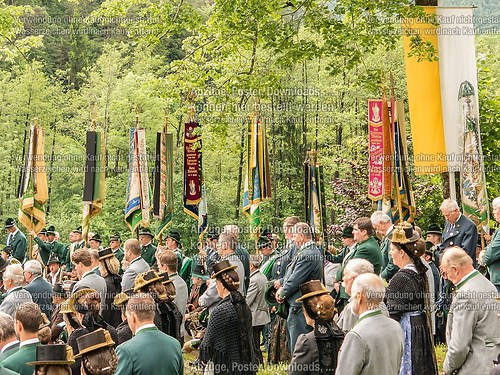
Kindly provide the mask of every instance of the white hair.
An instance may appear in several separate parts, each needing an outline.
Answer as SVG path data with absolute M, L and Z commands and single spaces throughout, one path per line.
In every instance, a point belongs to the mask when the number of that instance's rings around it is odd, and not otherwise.
M 24 271 L 32 273 L 34 276 L 38 276 L 42 275 L 42 266 L 40 262 L 38 260 L 32 259 L 33 260 L 28 260 L 24 265 Z
M 500 208 L 500 197 L 495 197 L 497 198 L 493 199 L 492 203 L 492 207 L 495 208 Z
M 366 297 L 367 303 L 371 310 L 374 307 L 378 307 L 384 298 L 385 292 L 385 286 L 383 280 L 379 276 L 372 273 L 367 273 L 358 276 L 354 281 L 352 287 L 352 291 L 351 295 L 356 296 L 359 292 Z
M 3 276 L 4 279 L 10 279 L 12 280 L 14 285 L 17 286 L 21 286 L 24 281 L 23 269 L 21 265 L 19 264 L 13 264 L 8 266 L 7 266 Z
M 222 233 L 231 234 L 229 235 L 234 235 L 237 240 L 239 237 L 240 231 L 238 226 L 234 224 L 228 224 L 223 227 L 223 229 Z
M 440 211 L 443 212 L 448 213 L 460 209 L 456 200 L 450 199 L 448 198 L 443 201 L 440 207 Z
M 373 225 L 377 225 L 381 223 L 385 223 L 392 222 L 391 218 L 384 212 L 382 211 L 376 211 L 371 215 L 370 219 Z
M 348 270 L 351 275 L 356 276 L 367 273 L 374 273 L 374 265 L 365 259 L 357 258 L 348 261 L 345 267 L 344 272 L 344 273 Z
M 452 246 L 445 249 L 444 253 L 443 253 L 441 262 L 447 265 L 454 265 L 460 268 L 464 268 L 468 266 L 472 266 L 473 262 L 472 258 L 461 248 L 456 246 Z

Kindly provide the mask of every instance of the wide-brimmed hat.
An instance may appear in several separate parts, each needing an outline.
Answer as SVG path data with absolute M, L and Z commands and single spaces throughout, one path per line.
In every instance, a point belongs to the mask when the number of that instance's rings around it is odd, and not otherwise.
M 4 252 L 8 254 L 8 255 L 12 255 L 12 251 L 13 251 L 12 247 L 9 245 L 5 246 L 2 250 L 2 252 Z
M 76 313 L 77 311 L 76 307 L 75 305 L 79 298 L 85 295 L 93 293 L 98 293 L 96 290 L 88 288 L 83 288 L 76 291 L 72 294 L 68 300 L 68 308 L 70 312 Z
M 50 265 L 50 264 L 54 264 L 56 263 L 61 264 L 61 263 L 57 255 L 55 254 L 57 253 L 52 253 L 51 256 L 50 256 L 47 264 Z
M 114 233 L 109 237 L 109 241 L 121 241 L 120 233 L 116 232 Z
M 157 281 L 161 281 L 159 274 L 152 270 L 149 271 L 145 272 L 139 274 L 136 278 L 134 284 L 134 291 L 136 292 L 140 290 L 144 287 Z
M 405 244 L 417 241 L 421 236 L 413 228 L 410 223 L 406 222 L 401 223 L 396 225 L 393 230 L 388 237 L 390 241 L 396 243 L 401 244 Z
M 276 314 L 285 319 L 288 317 L 289 308 L 287 300 L 282 303 L 279 303 L 276 298 L 276 295 L 277 291 L 275 287 L 273 282 L 269 282 L 265 293 L 265 300 L 267 304 L 271 307 L 275 307 L 276 309 Z
M 56 230 L 54 225 L 51 225 L 47 228 L 46 233 L 48 235 L 55 235 Z
M 97 242 L 102 243 L 102 240 L 99 234 L 98 235 L 97 233 L 93 235 L 89 240 L 89 241 L 93 240 Z
M 151 237 L 152 239 L 154 236 L 154 235 L 149 228 L 143 228 L 139 231 L 139 235 L 147 235 Z
M 197 264 L 194 269 L 193 272 L 192 276 L 195 277 L 205 280 L 209 279 L 209 277 L 205 268 L 202 264 Z
M 131 296 L 135 293 L 133 289 L 132 288 L 116 294 L 114 298 L 113 303 L 116 306 L 122 306 L 128 302 Z
M 442 235 L 442 232 L 440 226 L 436 224 L 430 224 L 427 229 L 426 234 L 433 234 Z
M 312 280 L 307 282 L 300 285 L 300 289 L 301 295 L 302 296 L 297 299 L 296 298 L 296 302 L 300 302 L 311 297 L 319 295 L 328 294 L 329 294 L 329 292 L 321 282 L 320 280 Z
M 352 226 L 348 226 L 343 229 L 341 237 L 344 238 L 354 238 L 353 232 L 353 228 Z
M 101 328 L 97 330 L 90 333 L 77 338 L 77 344 L 79 349 L 79 353 L 74 357 L 77 359 L 88 353 L 104 347 L 108 347 L 116 345 L 112 339 L 110 333 L 106 330 Z
M 231 263 L 227 260 L 223 260 L 213 265 L 212 271 L 211 278 L 214 279 L 220 274 L 223 272 L 236 269 L 238 267 L 235 265 L 231 265 Z
M 178 245 L 180 245 L 181 237 L 179 232 L 175 231 L 172 231 L 167 234 L 166 238 L 170 238 L 174 240 Z
M 40 345 L 36 347 L 36 354 L 35 361 L 25 363 L 30 366 L 47 365 L 69 365 L 75 363 L 73 352 L 71 346 L 64 344 L 50 344 L 46 345 Z
M 112 249 L 110 248 L 106 248 L 104 249 L 98 250 L 99 260 L 102 260 L 113 257 L 115 256 Z
M 66 297 L 67 293 L 64 289 L 62 285 L 62 283 L 55 283 L 53 287 L 53 295 L 62 297 Z
M 16 225 L 16 223 L 15 219 L 11 218 L 7 218 L 5 224 L 4 228 L 6 229 L 11 227 L 15 225 Z

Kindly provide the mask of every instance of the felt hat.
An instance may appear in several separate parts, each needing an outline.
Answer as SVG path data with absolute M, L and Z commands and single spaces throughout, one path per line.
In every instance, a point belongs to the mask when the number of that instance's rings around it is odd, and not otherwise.
M 321 282 L 320 280 L 312 280 L 307 282 L 300 285 L 300 289 L 301 295 L 302 296 L 297 299 L 296 298 L 296 302 L 300 302 L 308 298 L 319 295 L 328 294 L 329 294 L 329 292 Z
M 59 296 L 62 297 L 66 297 L 67 292 L 64 289 L 62 285 L 62 283 L 55 283 L 53 287 L 53 295 Z
M 102 240 L 99 234 L 98 235 L 97 233 L 93 235 L 89 240 L 89 241 L 93 240 L 99 243 L 102 243 Z
M 276 294 L 277 290 L 275 289 L 274 284 L 273 282 L 269 282 L 265 294 L 265 299 L 267 304 L 271 307 L 275 307 L 276 309 L 276 314 L 285 319 L 288 317 L 289 307 L 288 302 L 286 301 L 282 302 L 284 303 L 279 303 L 276 298 Z
M 353 228 L 352 226 L 348 226 L 343 229 L 341 237 L 344 238 L 353 238 Z
M 16 225 L 16 223 L 15 219 L 11 218 L 7 218 L 5 224 L 4 228 L 6 229 L 11 227 L 15 225 Z
M 212 273 L 210 278 L 214 279 L 220 274 L 223 272 L 236 269 L 238 267 L 235 265 L 231 265 L 231 263 L 227 260 L 223 260 L 213 265 Z
M 75 362 L 72 348 L 68 345 L 64 344 L 50 344 L 46 345 L 40 345 L 36 347 L 36 354 L 35 361 L 25 363 L 30 366 L 47 365 L 69 365 Z
M 82 227 L 80 226 L 78 227 L 71 232 L 78 233 L 82 234 Z
M 430 224 L 427 229 L 426 234 L 433 234 L 442 235 L 442 232 L 440 227 L 436 224 Z
M 110 236 L 109 241 L 121 241 L 120 233 L 116 232 L 114 233 Z
M 12 251 L 13 251 L 12 247 L 9 245 L 5 246 L 2 250 L 2 252 L 9 254 L 7 255 L 12 255 Z
M 417 241 L 420 237 L 418 233 L 414 230 L 410 223 L 406 222 L 401 222 L 403 223 L 397 224 L 394 228 L 394 230 L 390 233 L 388 237 L 390 241 L 396 243 L 401 244 L 405 244 Z
M 104 329 L 100 328 L 99 329 L 90 333 L 77 338 L 77 344 L 79 349 L 79 353 L 74 358 L 77 359 L 88 353 L 96 350 L 101 348 L 114 346 L 115 344 L 111 337 L 110 332 Z
M 137 292 L 143 288 L 144 287 L 157 281 L 161 281 L 159 274 L 152 270 L 149 271 L 145 272 L 139 274 L 136 278 L 134 284 L 134 291 Z
M 434 245 L 431 241 L 425 241 L 426 247 L 426 254 L 427 252 L 427 251 L 431 249 Z
M 151 237 L 152 239 L 154 236 L 154 235 L 149 228 L 141 228 L 140 232 L 139 230 L 139 235 L 147 235 Z
M 114 255 L 114 254 L 111 248 L 107 248 L 99 250 L 98 249 L 99 260 L 102 260 L 113 257 Z
M 128 289 L 123 292 L 117 293 L 114 298 L 113 303 L 116 306 L 122 306 L 126 304 L 129 300 L 132 295 L 134 294 L 134 290 L 132 289 Z
M 271 242 L 267 236 L 260 236 L 257 243 L 257 247 L 259 250 L 265 248 L 271 247 Z
M 55 227 L 56 226 L 51 225 L 47 228 L 46 233 L 48 235 L 55 235 L 56 230 Z
M 206 270 L 202 264 L 197 264 L 194 269 L 193 272 L 192 276 L 195 277 L 205 280 L 209 279 L 209 277 Z
M 167 234 L 167 238 L 170 238 L 173 239 L 179 246 L 180 244 L 181 237 L 179 232 L 175 231 L 172 231 Z
M 47 234 L 47 230 L 48 229 L 44 228 L 43 229 L 42 228 L 38 234 L 41 235 L 39 234 L 45 235 Z
M 61 263 L 57 255 L 55 254 L 57 253 L 52 253 L 50 256 L 50 257 L 47 264 L 50 265 L 50 264 L 54 264 L 56 263 L 61 264 Z

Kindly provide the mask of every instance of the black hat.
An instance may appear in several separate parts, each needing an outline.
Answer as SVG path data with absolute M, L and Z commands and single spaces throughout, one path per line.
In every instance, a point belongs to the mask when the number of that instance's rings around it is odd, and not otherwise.
M 46 233 L 48 235 L 55 235 L 56 229 L 55 231 L 55 226 L 51 225 L 47 228 Z
M 205 280 L 207 280 L 209 277 L 203 265 L 201 264 L 197 264 L 194 269 L 193 272 L 192 276 L 195 277 Z
M 169 278 L 168 273 L 169 272 L 166 271 L 158 273 L 158 277 L 159 276 L 162 283 L 163 284 L 165 285 L 169 283 L 173 283 L 173 280 Z
M 218 231 L 214 228 L 209 228 L 209 230 L 207 232 L 207 238 L 211 240 L 220 238 L 219 237 L 219 231 Z M 180 236 L 179 237 L 180 239 Z
M 48 229 L 44 228 L 43 229 L 42 228 L 38 234 L 41 235 L 39 234 L 45 235 L 47 234 L 47 230 Z
M 227 260 L 223 260 L 213 265 L 213 267 L 211 277 L 213 279 L 223 272 L 236 269 L 238 267 L 235 265 L 231 265 L 231 263 Z
M 425 241 L 426 247 L 426 253 L 427 251 L 428 250 L 429 250 L 435 245 L 430 241 Z
M 416 242 L 421 236 L 415 231 L 410 223 L 405 222 L 401 222 L 395 226 L 393 231 L 389 234 L 388 239 L 392 242 L 400 244 L 406 244 L 412 242 Z
M 329 294 L 329 292 L 321 282 L 320 280 L 312 280 L 307 282 L 300 285 L 300 289 L 301 295 L 302 296 L 297 299 L 296 298 L 296 302 L 300 302 L 308 298 L 318 295 Z
M 47 345 L 40 345 L 36 347 L 36 356 L 35 361 L 25 363 L 30 366 L 47 365 L 69 365 L 75 362 L 71 346 L 64 344 L 49 344 Z
M 433 234 L 442 235 L 442 232 L 440 227 L 436 224 L 430 224 L 427 229 L 426 234 Z
M 99 259 L 100 260 L 107 259 L 105 258 L 110 258 L 114 256 L 114 254 L 111 248 L 105 248 L 98 251 Z
M 109 239 L 111 241 L 121 241 L 120 233 L 116 232 L 112 234 Z
M 16 225 L 16 223 L 15 219 L 12 218 L 8 218 L 5 223 L 5 229 L 9 228 L 15 225 Z
M 62 283 L 55 283 L 53 287 L 53 294 L 57 296 L 64 297 L 66 297 L 67 293 L 64 289 Z
M 5 246 L 2 250 L 2 252 L 4 252 L 8 254 L 8 255 L 12 255 L 12 247 L 9 245 Z
M 172 231 L 168 233 L 167 238 L 171 238 L 172 239 L 180 245 L 180 239 L 181 237 L 179 232 L 175 231 Z
M 50 256 L 49 260 L 48 261 L 48 265 L 57 263 L 60 264 L 61 264 L 61 263 L 58 257 L 55 253 L 52 253 Z
M 102 241 L 100 235 L 96 233 L 97 234 L 95 234 L 91 237 L 89 241 L 92 240 L 96 241 L 97 242 L 102 243 Z
M 260 249 L 271 247 L 271 243 L 268 237 L 266 236 L 260 236 L 258 240 L 257 246 L 259 250 Z
M 80 226 L 78 227 L 71 232 L 78 233 L 82 234 L 82 227 Z
M 151 237 L 152 238 L 154 238 L 154 235 L 149 228 L 143 228 L 139 231 L 139 235 L 147 235 Z
M 268 285 L 265 295 L 265 299 L 267 304 L 271 307 L 275 307 L 276 309 L 276 314 L 285 319 L 287 319 L 289 310 L 288 302 L 284 301 L 283 303 L 279 303 L 276 298 L 276 295 L 277 291 L 275 287 L 273 282 L 269 282 Z
M 352 226 L 348 226 L 343 229 L 341 237 L 344 238 L 354 238 L 353 233 L 353 228 Z
M 139 274 L 136 278 L 134 282 L 134 291 L 137 292 L 144 287 L 157 281 L 162 281 L 162 279 L 158 274 L 158 273 L 152 270 L 145 272 Z
M 79 358 L 84 355 L 88 353 L 104 347 L 110 347 L 115 345 L 115 344 L 110 335 L 109 331 L 108 331 L 101 328 L 97 330 L 90 333 L 77 338 L 77 342 L 79 350 L 79 353 L 74 358 Z

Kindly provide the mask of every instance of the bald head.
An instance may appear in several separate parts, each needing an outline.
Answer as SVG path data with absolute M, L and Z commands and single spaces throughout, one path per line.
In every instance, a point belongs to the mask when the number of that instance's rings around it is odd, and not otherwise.
M 443 274 L 443 276 L 455 284 L 456 284 L 461 280 L 468 274 L 474 270 L 473 261 L 469 255 L 461 248 L 455 246 L 447 248 L 444 252 L 441 260 L 441 264 L 440 268 Z
M 359 293 L 364 297 L 362 297 L 366 305 L 368 310 L 378 308 L 380 304 L 383 300 L 385 293 L 385 287 L 384 282 L 379 276 L 372 273 L 366 273 L 358 276 L 355 280 L 352 287 L 352 295 L 355 296 Z

